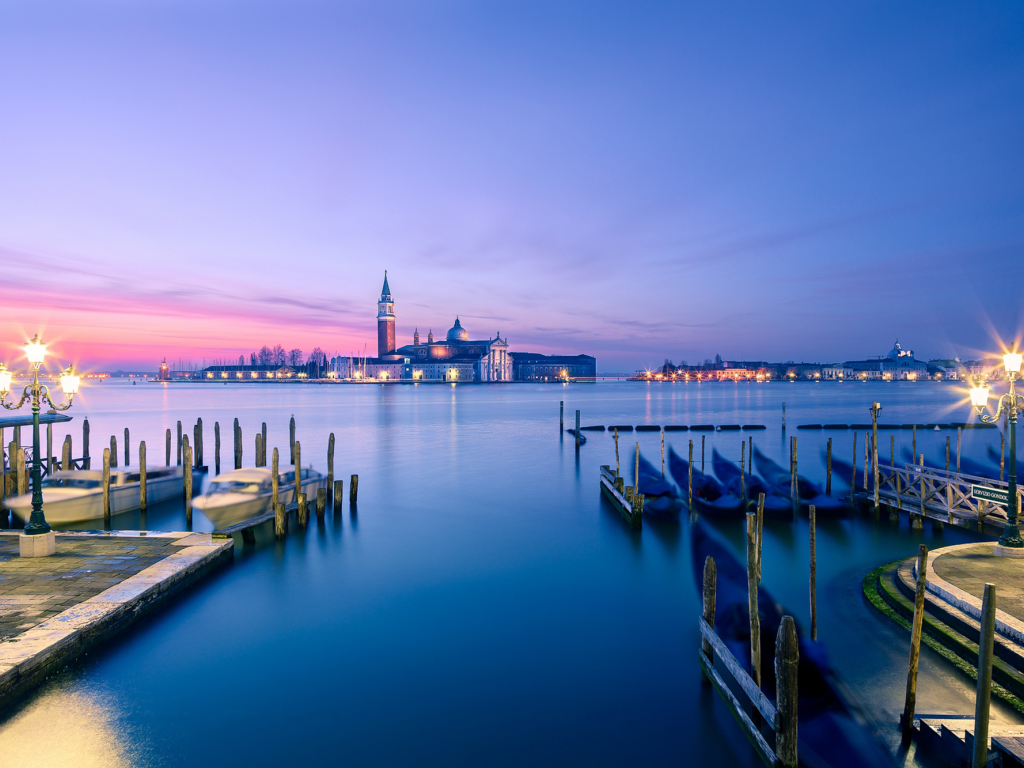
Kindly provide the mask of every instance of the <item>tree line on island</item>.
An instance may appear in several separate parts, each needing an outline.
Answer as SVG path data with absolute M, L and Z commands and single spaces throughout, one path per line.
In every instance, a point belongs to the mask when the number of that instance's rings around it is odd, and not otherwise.
M 302 350 L 297 348 L 286 351 L 282 345 L 278 344 L 273 347 L 265 345 L 258 351 L 250 353 L 248 365 L 275 368 L 279 368 L 287 365 L 296 371 L 303 371 L 312 378 L 320 378 L 328 369 L 328 358 L 325 352 L 319 347 L 315 347 L 306 359 Z M 245 356 L 240 354 L 238 361 L 239 367 L 244 367 L 246 363 Z

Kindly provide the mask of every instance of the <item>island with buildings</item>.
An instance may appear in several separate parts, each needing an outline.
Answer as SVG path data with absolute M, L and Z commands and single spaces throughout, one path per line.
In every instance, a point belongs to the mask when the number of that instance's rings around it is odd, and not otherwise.
M 926 362 L 916 359 L 913 350 L 903 349 L 898 340 L 886 355 L 864 360 L 852 360 L 839 363 L 808 363 L 725 360 L 718 356 L 699 365 L 675 364 L 667 360 L 660 369 L 638 371 L 634 379 L 662 381 L 682 380 L 711 381 L 844 381 L 929 381 L 986 380 L 1000 378 L 1002 374 L 1002 361 L 998 358 L 962 361 L 958 359 L 934 359 Z
M 508 338 L 502 338 L 499 332 L 485 339 L 472 339 L 458 316 L 444 338 L 436 340 L 431 328 L 424 343 L 416 327 L 411 345 L 397 346 L 395 303 L 385 272 L 383 287 L 377 303 L 377 355 L 324 356 L 317 349 L 305 363 L 299 363 L 293 358 L 286 363 L 284 350 L 272 361 L 261 361 L 254 352 L 247 365 L 242 357 L 236 365 L 225 364 L 175 370 L 162 363 L 158 376 L 158 380 L 253 381 L 290 381 L 314 379 L 345 382 L 444 383 L 481 383 L 567 381 L 594 382 L 596 377 L 596 358 L 588 355 L 563 356 L 509 351 Z

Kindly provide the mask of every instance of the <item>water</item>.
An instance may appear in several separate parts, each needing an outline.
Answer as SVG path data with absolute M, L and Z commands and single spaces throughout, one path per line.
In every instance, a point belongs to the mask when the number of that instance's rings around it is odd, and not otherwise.
M 235 764 L 482 765 L 759 764 L 718 697 L 701 685 L 697 663 L 699 598 L 693 575 L 687 524 L 654 524 L 633 533 L 599 495 L 598 466 L 615 462 L 611 435 L 591 432 L 577 459 L 571 436 L 558 436 L 558 400 L 565 400 L 567 427 L 580 407 L 584 424 L 761 423 L 764 432 L 707 434 L 707 462 L 713 445 L 738 460 L 740 440 L 753 434 L 755 445 L 785 466 L 789 436 L 799 436 L 800 473 L 823 480 L 823 442 L 832 435 L 837 455 L 852 453 L 852 433 L 796 431 L 797 423 L 864 423 L 873 398 L 883 402 L 882 422 L 970 421 L 961 388 L 944 384 L 641 384 L 465 386 L 386 386 L 132 385 L 111 381 L 86 389 L 71 412 L 75 454 L 80 454 L 80 417 L 89 416 L 94 457 L 115 433 L 123 461 L 123 428 L 130 426 L 133 458 L 140 438 L 147 441 L 150 466 L 163 462 L 163 430 L 180 418 L 188 434 L 197 416 L 204 418 L 207 462 L 213 464 L 213 421 L 222 423 L 222 467 L 231 463 L 231 422 L 239 417 L 248 465 L 261 421 L 286 463 L 289 415 L 294 414 L 304 462 L 324 470 L 328 432 L 337 435 L 337 477 L 360 474 L 359 509 L 291 533 L 282 543 L 262 528 L 253 546 L 236 539 L 235 561 L 7 711 L 0 727 L 0 751 L 16 764 L 121 765 Z M 818 630 L 839 670 L 896 738 L 892 724 L 902 707 L 909 636 L 864 603 L 859 581 L 874 566 L 914 554 L 920 541 L 934 547 L 976 540 L 978 535 L 949 527 L 939 534 L 859 518 L 818 522 Z M 763 584 L 807 626 L 808 524 L 765 522 Z M 944 662 L 922 649 L 918 712 L 973 712 L 973 686 Z M 150 528 L 184 529 L 184 511 L 174 505 L 148 514 Z M 980 460 L 997 431 L 964 431 L 964 453 Z M 918 432 L 919 451 L 943 461 L 946 433 Z M 632 433 L 620 439 L 637 442 L 655 465 L 661 460 L 658 433 Z M 741 523 L 715 526 L 742 552 Z M 668 433 L 668 441 L 683 455 L 692 433 Z M 787 402 L 788 433 L 781 431 L 781 401 Z M 898 431 L 897 450 L 910 442 L 910 431 Z M 127 515 L 113 527 L 138 525 L 138 516 Z M 194 529 L 212 528 L 197 511 Z M 1016 718 L 997 703 L 995 717 Z

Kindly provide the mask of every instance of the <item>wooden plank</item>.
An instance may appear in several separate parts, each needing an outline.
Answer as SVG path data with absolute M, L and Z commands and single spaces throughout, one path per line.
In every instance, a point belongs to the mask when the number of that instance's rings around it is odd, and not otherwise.
M 774 752 L 759 731 L 754 725 L 738 701 L 712 664 L 709 663 L 702 650 L 698 650 L 699 660 L 701 667 L 719 693 L 764 762 L 770 766 L 776 765 L 777 760 Z
M 274 511 L 269 511 L 236 524 L 222 529 L 215 530 L 212 535 L 219 538 L 226 537 L 234 533 L 245 530 L 274 519 Z
M 701 633 L 713 648 L 714 658 L 723 662 L 730 673 L 765 719 L 774 726 L 777 716 L 775 707 L 755 684 L 751 677 L 737 662 L 730 651 L 704 619 L 700 616 L 699 620 Z
M 992 738 L 992 744 L 996 752 L 1002 756 L 1004 767 L 1011 766 L 1024 766 L 1024 737 L 1016 735 L 994 735 Z

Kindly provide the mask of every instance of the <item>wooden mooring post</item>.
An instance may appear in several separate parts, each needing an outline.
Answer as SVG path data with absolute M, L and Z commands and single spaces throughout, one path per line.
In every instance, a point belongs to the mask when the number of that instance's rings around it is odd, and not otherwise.
M 873 490 L 873 502 L 874 514 L 877 515 L 879 511 L 879 473 L 878 450 L 877 438 L 878 414 L 881 409 L 881 405 L 877 402 L 873 402 L 871 407 L 872 421 L 872 468 Z
M 327 453 L 327 486 L 326 490 L 332 504 L 333 502 L 334 479 L 335 471 L 334 465 L 335 445 L 335 436 L 333 432 L 329 434 Z
M 275 509 L 277 508 L 279 497 L 279 453 L 277 448 L 275 447 L 272 453 L 272 503 Z
M 102 504 L 104 523 L 109 524 L 111 515 L 110 494 L 110 472 L 111 468 L 110 455 L 110 448 L 104 448 L 102 460 L 103 461 L 102 470 Z
M 255 436 L 255 466 L 259 467 L 261 465 L 262 441 L 262 437 L 261 433 L 257 432 Z
M 715 629 L 716 596 L 717 586 L 717 574 L 715 560 L 709 554 L 705 559 L 703 574 L 702 609 L 702 617 L 711 630 Z M 714 663 L 714 655 L 711 643 L 702 634 L 701 649 L 710 664 Z M 710 676 L 706 672 L 702 676 L 702 683 L 709 686 L 712 681 Z
M 336 514 L 341 512 L 342 508 L 343 490 L 343 480 L 335 480 L 333 486 L 333 508 Z
M 219 421 L 214 424 L 215 454 L 215 474 L 220 475 L 221 459 L 221 437 L 219 423 Z
M 925 516 L 925 503 L 926 493 L 924 467 L 924 456 L 922 453 L 919 458 L 919 462 L 922 469 L 920 476 L 920 481 L 919 485 L 920 491 L 920 514 L 911 514 L 911 529 L 922 529 Z
M 704 474 L 705 470 L 705 440 L 706 436 L 702 434 L 701 439 L 701 473 Z
M 791 480 L 791 496 L 793 505 L 794 515 L 796 514 L 799 504 L 798 471 L 797 448 L 798 450 L 797 439 L 796 435 L 790 438 L 790 458 Z
M 692 514 L 693 510 L 693 490 L 693 441 L 691 438 L 689 442 L 688 469 L 688 509 Z
M 776 639 L 776 656 L 775 660 L 777 720 L 776 731 L 776 755 L 779 765 L 785 768 L 795 768 L 798 764 L 798 688 L 799 648 L 794 619 L 790 616 L 783 616 Z
M 147 509 L 147 474 L 146 451 L 146 445 L 145 441 L 141 441 L 139 445 L 140 490 L 140 507 L 143 512 Z
M 666 472 L 665 445 L 665 431 L 663 426 L 660 431 L 661 441 L 661 449 L 662 471 L 662 476 L 664 479 Z
M 987 582 L 984 587 L 982 611 L 980 626 L 979 655 L 977 674 L 976 706 L 974 728 L 974 743 L 972 768 L 985 768 L 988 764 L 989 729 L 996 606 L 996 585 Z
M 168 427 L 165 432 L 165 466 L 170 466 L 171 452 L 171 431 Z
M 267 465 L 267 426 L 266 422 L 261 422 L 261 437 L 262 453 L 259 466 L 266 467 Z
M 858 432 L 854 429 L 853 436 L 853 444 L 852 467 L 851 481 L 850 502 L 852 506 L 856 506 L 855 496 L 856 492 L 857 466 L 858 453 L 857 449 L 858 439 Z
M 302 527 L 306 527 L 308 523 L 308 513 L 307 498 L 305 493 L 301 493 L 297 495 L 298 502 L 297 506 L 299 523 Z
M 575 447 L 578 449 L 580 445 L 580 411 L 578 408 L 575 412 Z
M 564 401 L 560 401 L 559 429 L 561 434 L 564 430 Z
M 746 543 L 748 594 L 748 608 L 750 631 L 751 677 L 759 689 L 761 685 L 761 653 L 756 554 L 756 515 L 752 513 L 746 513 Z
M 183 460 L 185 505 L 186 519 L 186 523 L 190 526 L 192 522 L 192 503 L 193 483 L 192 462 L 193 458 L 191 446 L 189 445 L 187 437 L 185 437 L 183 447 L 184 455 Z
M 176 454 L 177 466 L 182 466 L 182 425 L 179 419 L 176 426 L 177 433 Z
M 234 455 L 234 469 L 241 469 L 242 463 L 242 434 L 238 419 L 235 417 L 233 425 L 234 439 L 233 443 Z
M 831 495 L 832 465 L 832 439 L 831 437 L 827 439 L 826 456 L 826 487 L 825 491 L 826 495 Z
M 747 506 L 746 483 L 746 444 L 744 441 L 741 445 L 741 474 L 740 478 L 741 482 L 741 492 L 740 496 L 743 510 L 746 511 Z
M 294 468 L 295 496 L 296 501 L 297 501 L 302 490 L 301 461 L 301 446 L 299 441 L 296 441 L 293 447 L 293 455 L 295 463 Z
M 617 426 L 614 430 L 615 456 L 616 460 L 616 477 L 621 477 L 620 467 L 619 450 L 618 433 Z
M 357 502 L 358 484 L 358 474 L 353 474 L 350 478 L 350 488 L 349 495 L 350 507 L 354 506 Z
M 956 471 L 959 475 L 960 471 L 961 445 L 962 432 L 962 428 L 958 426 L 957 431 L 957 438 L 956 461 Z
M 816 592 L 816 507 L 812 504 L 809 508 L 810 538 L 810 598 L 811 638 L 812 642 L 817 640 Z
M 204 434 L 202 418 L 198 416 L 195 428 L 195 452 L 196 450 L 195 463 L 196 467 L 206 466 L 205 460 L 204 439 Z
M 295 419 L 293 414 L 290 418 L 289 429 L 290 453 L 290 461 L 292 465 L 296 465 L 295 454 Z
M 61 469 L 66 471 L 72 468 L 72 438 L 70 434 L 65 436 L 62 448 Z M 2 437 L 0 437 L 0 443 L 2 443 Z
M 287 517 L 284 503 L 279 502 L 274 504 L 275 516 L 275 535 L 277 538 L 281 538 L 286 534 L 287 528 Z
M 917 458 L 917 425 L 915 424 L 912 429 L 912 456 Z
M 947 434 L 945 444 L 945 471 L 948 472 L 950 465 L 950 456 L 951 438 Z
M 782 404 L 782 429 L 785 430 L 786 428 L 786 405 L 784 401 Z
M 326 488 L 317 488 L 316 507 L 316 511 L 318 520 L 323 520 L 326 512 L 326 500 L 327 492 Z
M 909 666 L 907 679 L 904 711 L 901 720 L 901 725 L 904 732 L 909 734 L 913 729 L 913 722 L 916 705 L 916 693 L 920 643 L 923 621 L 926 583 L 927 561 L 927 548 L 926 544 L 920 544 L 917 562 L 917 586 L 915 596 L 915 606 L 912 627 Z
M 84 469 L 91 469 L 90 447 L 89 443 L 90 433 L 90 427 L 87 417 L 83 422 L 83 459 Z
M 124 427 L 124 464 L 126 467 L 131 466 L 132 460 L 131 454 L 128 449 L 128 427 Z
M 117 453 L 117 445 L 116 436 L 111 435 L 110 440 L 111 468 L 118 468 Z
M 762 552 L 763 516 L 765 496 L 764 493 L 759 493 L 758 503 L 756 511 L 757 519 L 757 525 L 756 540 L 757 544 L 756 555 L 756 559 L 757 571 L 756 576 L 758 586 L 761 582 L 761 560 Z
M 193 428 L 193 440 L 191 444 L 192 450 L 193 467 L 198 468 L 202 466 L 200 446 L 201 440 L 200 427 L 197 421 Z

